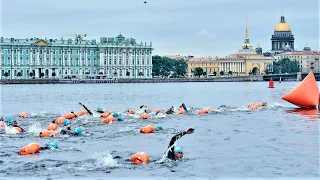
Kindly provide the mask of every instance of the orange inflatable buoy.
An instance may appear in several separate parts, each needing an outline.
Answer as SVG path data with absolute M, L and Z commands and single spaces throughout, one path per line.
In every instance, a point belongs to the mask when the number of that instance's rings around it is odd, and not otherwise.
M 146 126 L 142 128 L 140 128 L 140 133 L 153 133 L 155 129 L 153 126 L 149 125 L 147 126 Z
M 312 71 L 311 71 L 298 86 L 288 93 L 282 97 L 282 99 L 297 106 L 302 107 L 314 108 L 317 106 L 319 99 L 319 91 L 318 86 L 316 80 Z
M 82 110 L 76 113 L 76 116 L 82 116 L 88 114 L 88 111 L 84 109 L 85 110 Z
M 137 164 L 147 164 L 150 160 L 148 154 L 144 152 L 138 152 L 130 158 L 132 162 L 132 163 Z
M 147 113 L 143 113 L 142 115 L 141 113 L 141 119 L 148 119 L 148 114 Z
M 19 114 L 19 117 L 26 118 L 28 114 L 27 112 L 23 112 Z
M 65 119 L 67 118 L 64 117 L 60 117 L 56 119 L 55 122 L 57 124 L 63 124 Z
M 132 109 L 131 109 L 127 112 L 130 114 L 135 114 L 135 111 Z
M 15 129 L 20 133 L 24 131 L 19 127 L 14 127 L 14 129 Z
M 100 116 L 100 118 L 106 118 L 111 114 L 108 112 L 104 112 L 106 113 L 102 113 Z
M 45 130 L 41 132 L 40 132 L 39 136 L 42 138 L 49 136 L 53 136 L 54 137 L 58 136 L 57 132 L 55 131 L 49 130 Z
M 178 114 L 185 114 L 185 110 L 183 108 L 180 108 L 179 112 L 178 110 Z
M 40 148 L 41 147 L 39 143 L 31 143 L 25 146 L 21 149 L 20 149 L 19 153 L 20 155 L 24 155 L 33 154 L 39 152 Z
M 104 123 L 110 124 L 114 122 L 115 118 L 113 116 L 109 116 L 103 120 L 103 124 Z
M 49 125 L 46 130 L 50 130 L 54 131 L 57 130 L 57 126 L 58 128 L 57 124 L 53 123 Z
M 63 116 L 67 119 L 71 119 L 75 118 L 75 115 L 72 113 L 68 113 Z

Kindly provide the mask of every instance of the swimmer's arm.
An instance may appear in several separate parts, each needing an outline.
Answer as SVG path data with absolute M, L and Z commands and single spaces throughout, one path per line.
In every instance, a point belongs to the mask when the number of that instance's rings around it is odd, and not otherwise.
M 193 128 L 190 128 L 186 131 L 184 131 L 172 137 L 171 141 L 170 142 L 169 147 L 170 147 L 179 139 L 186 134 L 192 134 L 194 130 Z
M 89 114 L 92 115 L 92 112 L 85 106 L 81 103 L 79 103 L 82 107 L 83 105 L 84 110 L 85 108 Z

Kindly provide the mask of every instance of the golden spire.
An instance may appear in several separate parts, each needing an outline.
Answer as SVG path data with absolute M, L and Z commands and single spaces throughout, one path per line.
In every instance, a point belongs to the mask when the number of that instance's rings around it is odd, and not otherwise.
M 308 45 L 307 43 L 305 47 L 308 47 Z
M 249 39 L 248 32 L 248 17 L 246 17 L 246 39 Z

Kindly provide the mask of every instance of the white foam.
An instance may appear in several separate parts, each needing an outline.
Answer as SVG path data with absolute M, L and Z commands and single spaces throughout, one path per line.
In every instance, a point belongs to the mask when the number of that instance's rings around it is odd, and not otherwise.
M 113 160 L 113 156 L 108 152 L 97 152 L 92 155 L 95 160 L 97 166 L 100 167 L 118 167 L 120 166 L 118 162 L 114 159 Z

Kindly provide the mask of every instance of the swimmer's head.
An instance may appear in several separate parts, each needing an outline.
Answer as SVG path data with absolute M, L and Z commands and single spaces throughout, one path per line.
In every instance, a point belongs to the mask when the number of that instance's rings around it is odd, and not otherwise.
M 65 127 L 66 126 L 70 125 L 70 120 L 65 119 L 63 123 Z
M 163 130 L 163 127 L 160 125 L 158 125 L 155 129 L 156 131 Z
M 267 102 L 264 101 L 262 104 L 262 106 L 267 106 Z
M 97 111 L 102 111 L 103 109 L 101 107 L 97 107 Z
M 129 106 L 128 108 L 127 106 L 127 111 L 131 110 L 133 108 Z
M 175 146 L 174 149 L 174 155 L 175 159 L 179 160 L 183 158 L 183 149 L 181 147 Z
M 118 117 L 119 113 L 115 111 L 112 116 L 114 117 Z
M 116 118 L 120 121 L 123 121 L 124 119 L 124 117 L 122 116 L 118 116 L 118 118 Z
M 58 144 L 55 142 L 51 142 L 46 146 L 50 149 L 58 149 Z
M 8 125 L 12 125 L 13 123 L 13 121 L 12 116 L 6 116 L 5 120 L 7 124 Z
M 78 134 L 81 134 L 82 132 L 82 128 L 80 127 L 77 128 L 73 131 Z

